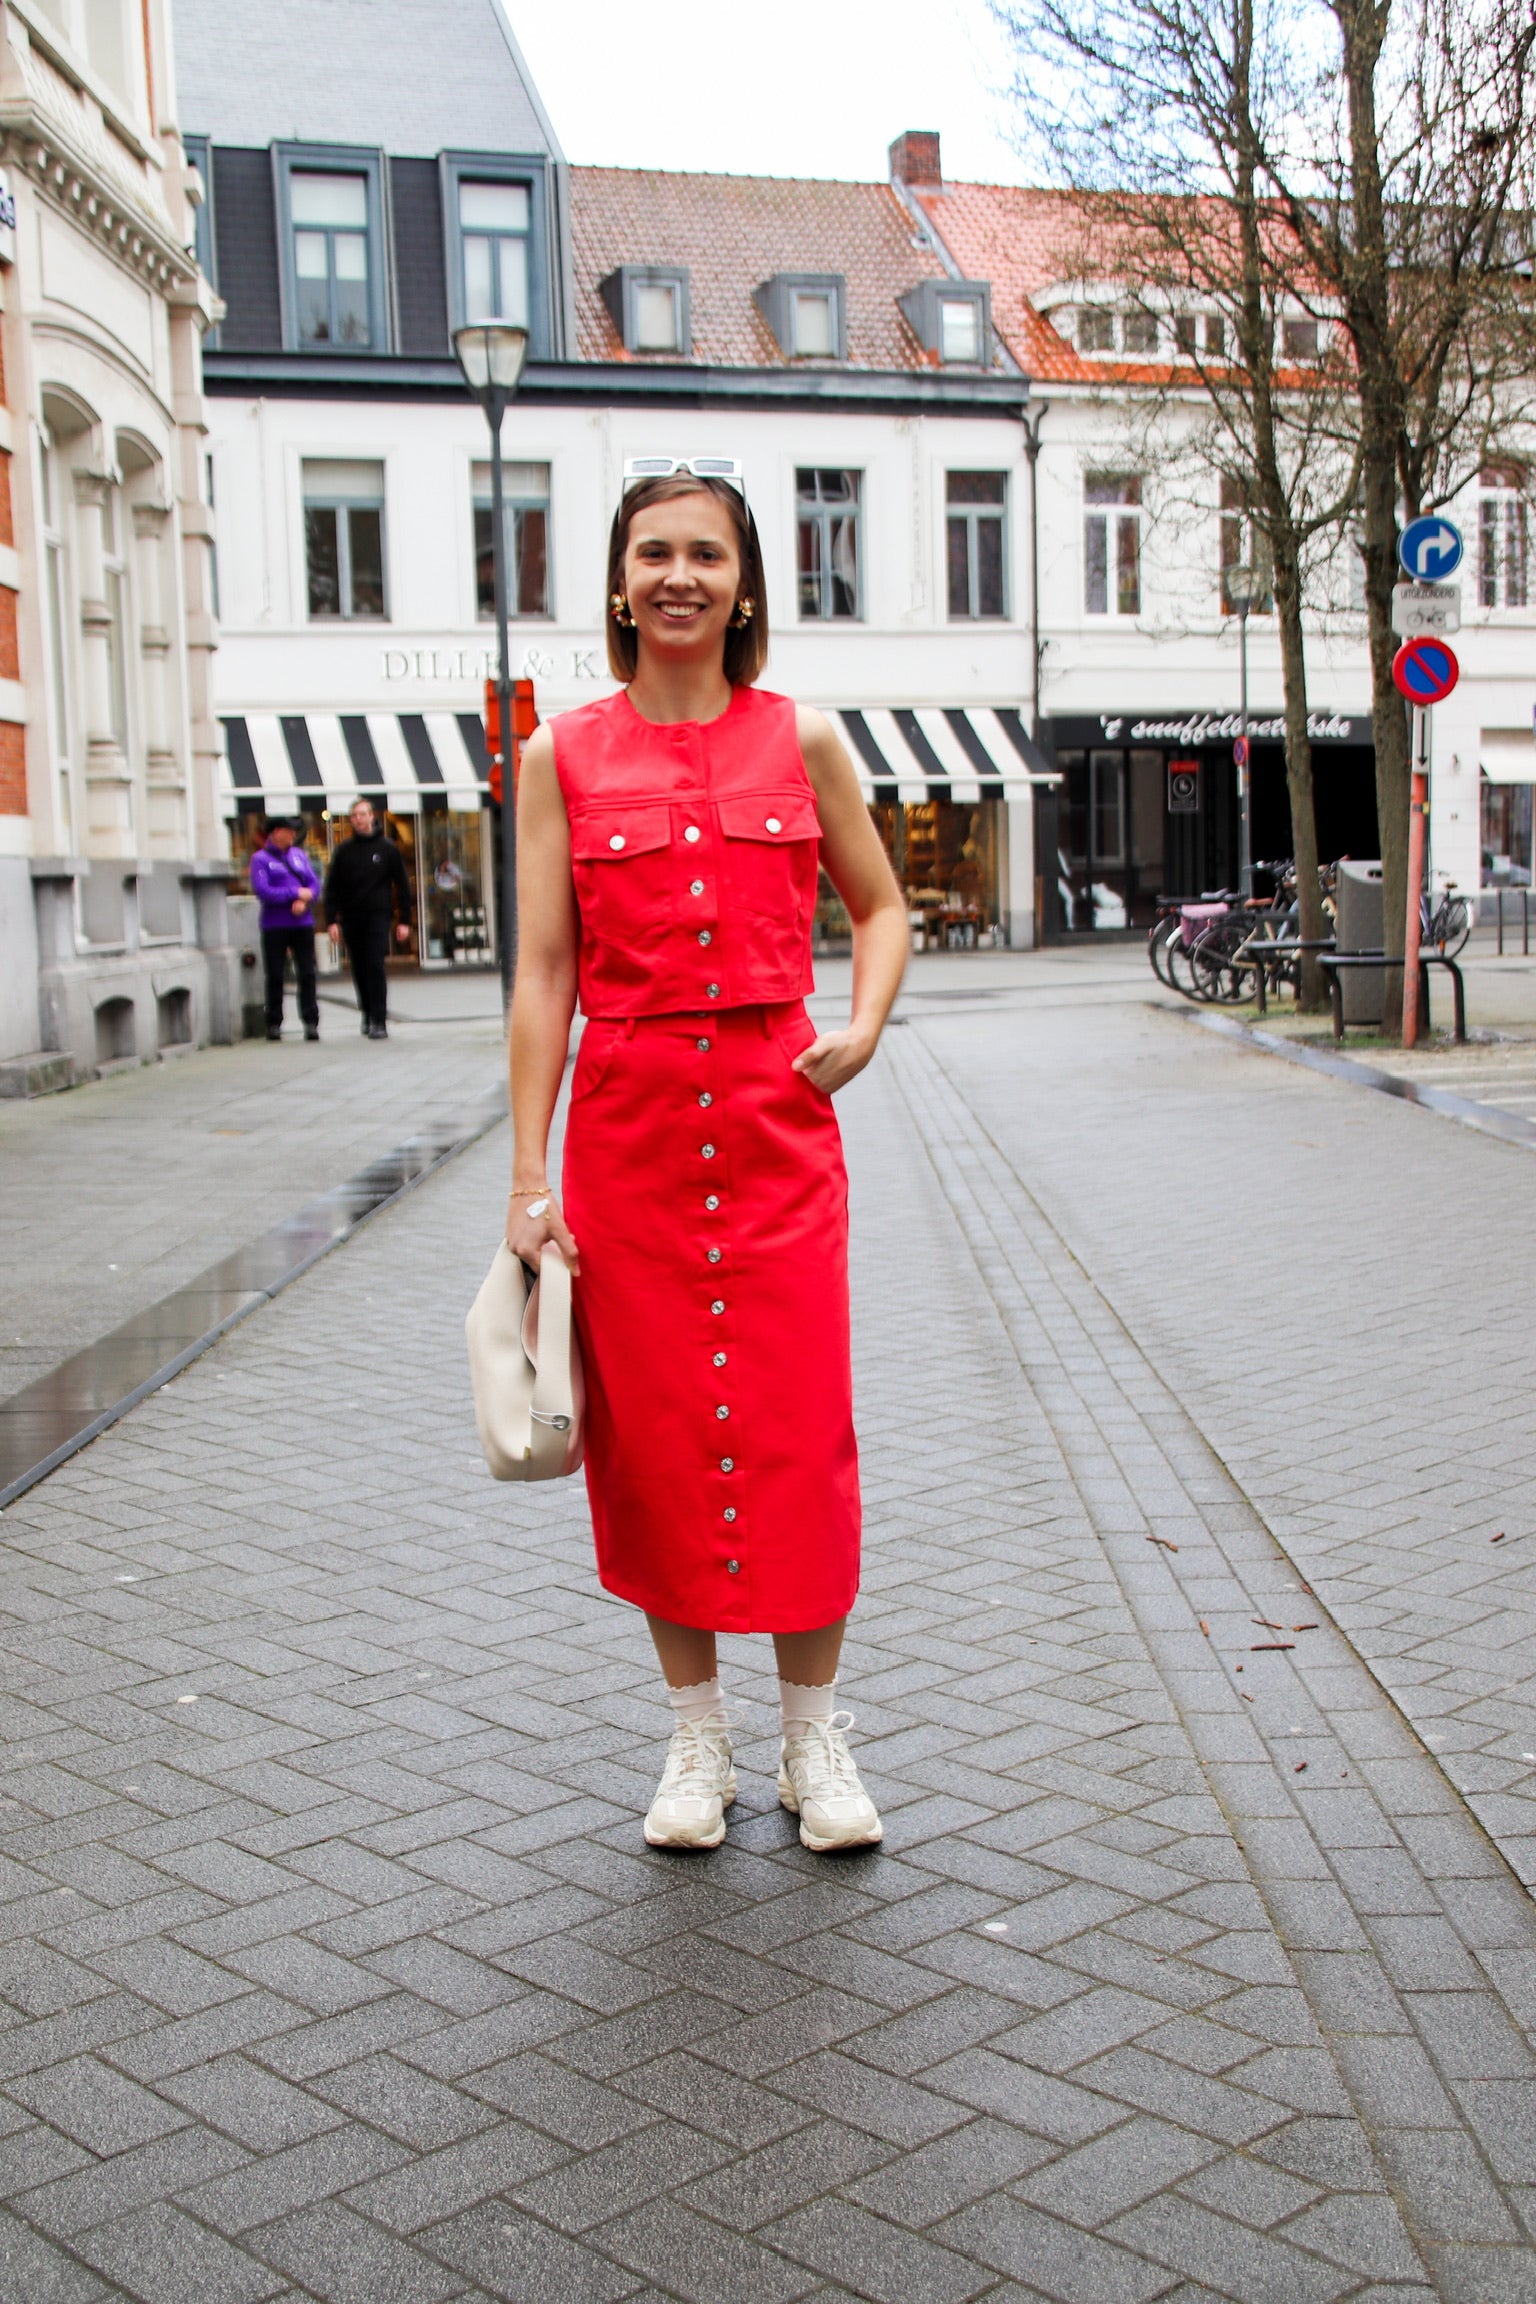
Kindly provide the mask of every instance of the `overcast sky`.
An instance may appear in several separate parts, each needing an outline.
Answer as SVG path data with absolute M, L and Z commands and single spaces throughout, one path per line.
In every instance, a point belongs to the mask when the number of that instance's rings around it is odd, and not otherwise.
M 1040 181 L 1009 141 L 1008 53 L 983 0 L 748 0 L 713 0 L 705 7 L 659 14 L 625 0 L 503 0 L 515 32 L 568 159 L 587 164 L 873 179 L 885 177 L 887 144 L 906 127 L 939 130 L 945 176 L 998 181 Z

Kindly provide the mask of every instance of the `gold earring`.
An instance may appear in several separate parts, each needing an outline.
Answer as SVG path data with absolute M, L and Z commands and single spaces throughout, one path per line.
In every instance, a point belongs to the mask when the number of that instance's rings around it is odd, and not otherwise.
M 634 628 L 635 621 L 629 607 L 626 595 L 621 591 L 616 591 L 610 597 L 610 611 L 615 621 L 623 628 Z
M 730 620 L 730 629 L 744 629 L 752 620 L 755 610 L 755 603 L 750 596 L 738 602 L 735 612 Z

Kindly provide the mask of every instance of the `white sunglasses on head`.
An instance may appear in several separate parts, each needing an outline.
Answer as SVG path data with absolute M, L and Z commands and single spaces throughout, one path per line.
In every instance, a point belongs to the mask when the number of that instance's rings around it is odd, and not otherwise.
M 695 478 L 720 480 L 733 487 L 745 498 L 744 467 L 740 458 L 718 456 L 674 457 L 657 455 L 629 457 L 624 461 L 621 493 L 626 493 L 633 487 L 647 480 L 669 478 L 685 472 Z

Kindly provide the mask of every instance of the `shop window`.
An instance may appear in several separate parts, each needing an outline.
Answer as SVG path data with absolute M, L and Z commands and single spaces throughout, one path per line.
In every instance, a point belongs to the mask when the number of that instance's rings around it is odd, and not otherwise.
M 1533 785 L 1495 783 L 1484 777 L 1481 783 L 1481 884 L 1531 886 L 1533 851 Z
M 383 548 L 384 480 L 382 463 L 305 460 L 303 483 L 308 615 L 313 620 L 384 619 L 387 614 Z
M 1092 473 L 1085 476 L 1085 609 L 1090 614 L 1138 615 L 1141 607 L 1142 479 L 1140 475 Z
M 285 339 L 289 349 L 357 353 L 388 349 L 384 287 L 381 162 L 376 154 L 280 145 L 275 150 L 282 232 Z
M 950 472 L 946 484 L 947 511 L 948 615 L 953 619 L 1006 617 L 1006 474 L 995 472 Z
M 1228 615 L 1236 613 L 1230 580 L 1232 570 L 1241 567 L 1258 571 L 1260 583 L 1249 603 L 1250 613 L 1267 614 L 1274 610 L 1269 543 L 1258 527 L 1252 512 L 1250 492 L 1243 480 L 1224 473 L 1220 480 L 1219 549 L 1222 611 Z
M 503 466 L 503 502 L 509 615 L 516 617 L 545 617 L 551 614 L 549 545 L 550 467 L 539 463 L 512 463 Z M 473 475 L 473 522 L 477 616 L 485 620 L 495 617 L 492 490 L 490 464 L 476 464 Z
M 797 561 L 799 612 L 802 620 L 855 619 L 861 617 L 860 524 L 861 473 L 821 468 L 797 470 Z
M 1518 466 L 1488 466 L 1481 472 L 1478 507 L 1479 597 L 1485 608 L 1525 608 L 1528 604 L 1529 518 L 1524 474 Z

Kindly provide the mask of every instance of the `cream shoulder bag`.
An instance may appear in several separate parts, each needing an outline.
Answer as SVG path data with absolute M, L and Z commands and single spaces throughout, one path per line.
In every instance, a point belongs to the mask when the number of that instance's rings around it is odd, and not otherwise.
M 579 1346 L 572 1320 L 572 1275 L 554 1244 L 542 1248 L 538 1278 L 530 1288 L 525 1267 L 503 1241 L 465 1322 L 478 1436 L 491 1473 L 499 1480 L 544 1480 L 575 1472 L 582 1460 L 584 1394 Z

